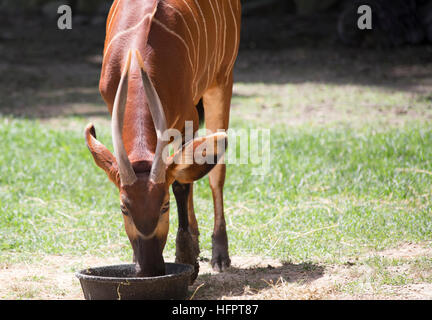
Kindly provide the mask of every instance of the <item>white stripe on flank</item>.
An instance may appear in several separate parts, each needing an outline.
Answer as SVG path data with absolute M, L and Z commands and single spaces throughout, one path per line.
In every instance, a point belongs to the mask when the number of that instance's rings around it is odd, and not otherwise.
M 186 27 L 192 43 L 194 56 L 195 60 L 195 65 L 193 69 L 194 70 L 193 77 L 193 83 L 197 82 L 196 81 L 197 74 L 198 58 L 199 60 L 198 53 L 196 47 L 195 40 L 193 36 L 190 28 L 186 20 L 180 10 L 179 10 L 173 6 L 167 3 L 166 2 L 166 6 L 167 6 L 176 12 L 181 18 Z M 197 88 L 195 87 L 193 95 L 194 99 L 195 98 L 197 94 Z
M 172 30 L 170 29 L 161 22 L 155 18 L 153 18 L 153 22 L 160 26 L 166 31 L 179 39 L 183 44 L 186 47 L 188 55 L 189 61 L 191 68 L 192 72 L 194 72 L 194 69 L 190 53 L 190 48 L 182 37 Z
M 234 66 L 235 62 L 236 54 L 238 43 L 238 28 L 235 14 L 233 8 L 231 4 L 231 1 L 228 1 L 231 11 L 233 18 L 235 29 L 235 42 L 233 50 L 233 56 L 229 65 L 229 67 L 227 70 L 226 77 L 228 77 L 228 75 L 232 70 L 232 69 Z
M 152 17 L 153 13 L 148 13 L 150 14 L 145 15 L 141 21 L 140 21 L 134 26 L 126 30 L 120 32 L 115 35 L 111 40 L 107 46 L 107 47 L 105 50 L 104 54 L 105 56 L 108 51 L 113 42 L 119 38 L 120 37 L 130 32 L 135 30 L 142 25 L 147 18 Z
M 220 62 L 221 58 L 220 57 L 221 51 L 221 47 L 223 47 L 219 44 L 221 43 L 222 39 L 220 39 L 220 34 L 221 36 L 223 31 L 222 28 L 222 17 L 219 6 L 218 1 L 216 1 L 216 8 L 218 12 L 219 25 L 218 34 L 219 32 L 219 37 L 217 37 L 217 56 L 216 54 L 217 59 L 216 60 L 220 68 Z
M 215 35 L 214 33 L 215 39 L 215 47 L 213 51 L 213 56 L 214 66 L 212 74 L 213 74 L 213 76 L 216 71 L 217 55 L 217 51 L 218 45 L 217 47 L 218 41 L 218 24 L 217 20 L 216 15 L 213 4 L 212 5 L 212 0 L 209 0 L 210 5 L 212 10 L 213 15 L 215 24 Z M 209 73 L 210 71 L 210 64 L 209 66 Z M 213 80 L 213 77 L 212 78 Z
M 201 8 L 198 2 L 195 1 L 199 8 L 204 24 L 205 33 L 206 39 L 206 59 L 205 68 L 204 70 L 206 71 L 207 79 L 206 84 L 204 89 L 206 90 L 208 88 L 210 79 L 210 61 L 208 53 L 209 41 L 209 35 L 207 31 L 207 22 L 205 19 L 205 17 Z M 211 0 L 207 0 L 209 1 Z
M 206 21 L 201 8 L 197 0 L 194 0 L 196 5 L 198 8 L 200 12 L 203 22 L 204 26 L 204 30 L 206 42 L 206 53 L 205 68 L 207 68 L 208 60 L 208 37 L 207 30 Z
M 218 24 L 217 20 L 216 15 L 213 4 L 212 5 L 212 0 L 209 0 L 209 1 L 212 11 L 215 23 L 215 31 L 216 35 L 215 33 L 216 38 L 215 41 L 217 45 L 218 31 Z
M 196 61 L 197 55 L 195 41 L 195 39 L 194 39 L 191 31 L 188 24 L 183 15 L 178 9 L 171 5 L 167 3 L 166 2 L 166 6 L 170 8 L 176 12 L 181 18 L 187 29 L 189 35 L 192 42 L 194 55 Z
M 224 21 L 223 39 L 222 50 L 222 54 L 220 64 L 222 63 L 225 57 L 225 51 L 226 41 L 227 25 L 227 21 L 226 16 L 225 7 L 223 6 L 222 10 Z
M 198 89 L 198 83 L 196 80 L 198 73 L 200 58 L 199 52 L 200 48 L 200 44 L 201 34 L 199 24 L 196 18 L 192 9 L 186 1 L 187 0 L 183 0 L 184 4 L 187 6 L 191 13 L 191 15 L 193 18 L 197 28 L 197 36 L 198 34 L 197 40 L 198 42 L 196 52 L 196 56 L 197 58 L 195 71 L 194 75 L 195 83 L 195 91 L 193 99 L 194 101 L 196 98 L 196 97 Z

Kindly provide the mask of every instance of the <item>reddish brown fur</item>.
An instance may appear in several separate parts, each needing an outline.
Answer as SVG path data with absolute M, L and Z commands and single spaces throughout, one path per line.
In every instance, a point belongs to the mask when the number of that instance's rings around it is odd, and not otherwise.
M 229 109 L 232 92 L 232 69 L 238 50 L 240 34 L 240 0 L 115 0 L 108 16 L 103 64 L 100 82 L 100 91 L 111 114 L 115 96 L 128 51 L 138 49 L 144 60 L 145 68 L 153 83 L 163 105 L 168 127 L 184 132 L 185 121 L 194 121 L 194 130 L 198 129 L 198 114 L 195 106 L 202 97 L 204 102 L 206 127 L 214 132 L 218 129 L 228 129 Z M 123 130 L 123 142 L 130 161 L 139 180 L 131 186 L 122 186 L 116 173 L 116 163 L 109 151 L 94 139 L 94 128 L 88 127 L 86 132 L 88 145 L 98 166 L 104 169 L 112 181 L 119 187 L 122 202 L 128 204 L 131 215 L 125 218 L 126 229 L 143 276 L 161 274 L 161 258 L 166 239 L 165 231 L 157 233 L 157 238 L 150 240 L 140 240 L 140 234 L 147 235 L 158 223 L 159 210 L 167 198 L 169 185 L 175 180 L 176 167 L 167 168 L 167 183 L 155 186 L 148 179 L 157 141 L 154 124 L 148 107 L 137 59 L 132 59 L 128 87 L 128 93 Z M 229 265 L 223 209 L 222 191 L 225 174 L 225 165 L 217 165 L 210 175 L 215 207 L 215 221 L 213 261 L 217 260 L 219 269 Z M 193 206 L 189 205 L 190 232 L 198 234 Z M 200 177 L 211 169 L 196 166 L 191 168 Z M 142 21 L 144 16 L 155 12 L 154 18 Z M 141 21 L 140 25 L 131 32 L 124 32 Z M 151 246 L 158 249 L 142 249 Z

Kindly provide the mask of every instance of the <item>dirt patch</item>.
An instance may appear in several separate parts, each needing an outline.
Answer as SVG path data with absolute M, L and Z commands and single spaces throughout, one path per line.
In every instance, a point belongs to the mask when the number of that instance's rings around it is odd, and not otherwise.
M 82 299 L 83 296 L 79 282 L 74 273 L 79 270 L 89 266 L 100 266 L 114 264 L 125 263 L 117 259 L 96 258 L 91 256 L 83 257 L 61 256 L 45 256 L 40 261 L 30 264 L 25 263 L 11 264 L 6 263 L 0 264 L 0 299 L 29 299 L 58 300 L 62 299 L 69 300 Z
M 328 268 L 324 266 L 308 263 L 295 264 L 268 258 L 266 259 L 254 257 L 234 257 L 232 260 L 232 266 L 226 273 L 216 273 L 212 271 L 208 264 L 201 265 L 201 274 L 192 288 L 194 299 L 240 299 L 244 300 L 253 299 L 285 300 L 294 299 L 323 299 L 334 290 L 334 285 L 322 286 L 323 279 L 328 278 L 327 274 Z
M 291 263 L 269 258 L 232 256 L 232 266 L 227 272 L 217 273 L 212 270 L 207 259 L 200 261 L 200 274 L 194 285 L 189 288 L 191 299 L 253 299 L 278 300 L 375 299 L 432 299 L 432 250 L 429 244 L 403 244 L 399 248 L 386 250 L 360 257 L 353 262 L 348 261 L 343 264 L 331 265 L 308 263 Z M 79 282 L 73 274 L 84 267 L 126 263 L 130 262 L 112 258 L 57 256 L 45 256 L 40 261 L 33 263 L 0 264 L 0 299 L 83 299 Z M 374 259 L 386 258 L 398 262 L 394 265 L 387 265 L 383 262 L 375 264 L 367 262 Z M 167 261 L 175 260 L 167 257 Z
M 398 286 L 397 288 L 390 288 L 388 292 L 392 293 L 396 290 L 398 291 L 400 295 L 404 296 L 405 299 L 414 300 L 431 300 L 432 298 L 432 284 L 430 283 L 422 283 L 418 284 L 414 284 L 402 286 Z
M 390 258 L 395 258 L 412 259 L 423 256 L 432 257 L 432 248 L 424 245 L 416 244 L 411 244 L 405 243 L 407 244 L 403 244 L 397 248 L 388 249 L 378 253 L 379 256 Z

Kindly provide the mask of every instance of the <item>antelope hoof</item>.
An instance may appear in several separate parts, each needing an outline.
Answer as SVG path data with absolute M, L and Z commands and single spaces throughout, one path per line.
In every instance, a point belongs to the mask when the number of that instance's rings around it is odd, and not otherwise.
M 217 239 L 216 237 L 212 237 L 213 239 L 213 245 L 211 264 L 214 271 L 221 272 L 225 271 L 230 267 L 231 263 L 228 252 L 228 246 L 227 239 L 223 236 L 222 241 Z
M 229 256 L 221 257 L 223 256 L 219 256 L 217 257 L 213 257 L 211 261 L 212 269 L 217 272 L 223 272 L 227 270 L 230 267 L 231 263 Z
M 191 276 L 190 283 L 192 285 L 196 279 L 198 275 L 199 271 L 199 265 L 198 258 L 199 254 L 198 239 L 194 237 L 187 231 L 179 229 L 177 234 L 176 243 L 176 257 L 175 262 L 178 263 L 188 264 L 194 266 L 194 272 Z

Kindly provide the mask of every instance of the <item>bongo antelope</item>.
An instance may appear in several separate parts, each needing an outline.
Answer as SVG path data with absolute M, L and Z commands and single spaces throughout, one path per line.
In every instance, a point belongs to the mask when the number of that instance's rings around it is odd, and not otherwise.
M 176 244 L 176 262 L 195 265 L 195 272 L 192 281 L 197 277 L 199 248 L 198 243 L 199 232 L 193 204 L 193 182 L 208 174 L 214 205 L 214 229 L 212 237 L 212 267 L 219 272 L 230 266 L 223 202 L 223 189 L 225 178 L 225 164 L 177 163 L 172 159 L 186 151 L 186 145 L 170 158 L 164 159 L 162 150 L 170 143 L 161 138 L 163 132 L 171 128 L 184 133 L 186 120 L 192 122 L 194 131 L 199 129 L 199 118 L 196 105 L 203 102 L 205 127 L 215 134 L 183 142 L 195 150 L 204 144 L 215 145 L 212 156 L 217 160 L 225 153 L 225 147 L 219 147 L 227 138 L 226 134 L 216 132 L 228 129 L 233 82 L 233 69 L 239 48 L 241 11 L 240 0 L 115 0 L 108 15 L 102 69 L 100 81 L 100 92 L 112 116 L 112 134 L 114 155 L 97 140 L 94 126 L 90 123 L 85 130 L 86 142 L 96 164 L 105 171 L 109 178 L 119 188 L 121 208 L 127 234 L 133 249 L 138 276 L 156 276 L 165 274 L 164 260 L 162 253 L 167 239 L 169 222 L 169 189 L 171 185 L 177 203 L 179 222 Z

